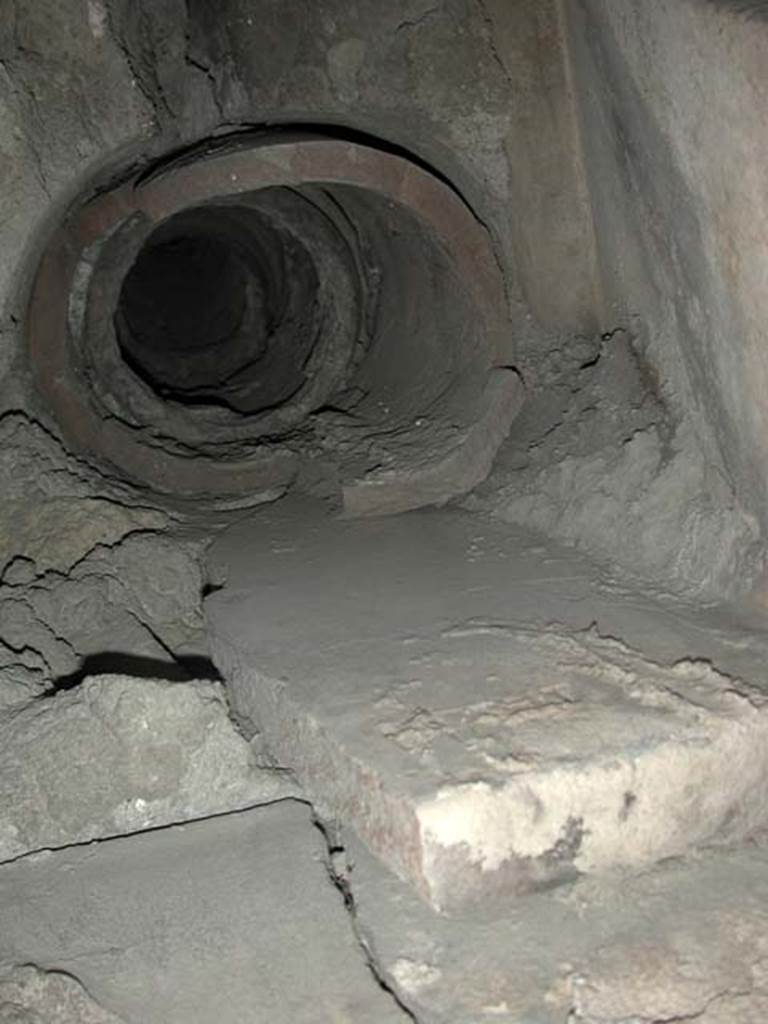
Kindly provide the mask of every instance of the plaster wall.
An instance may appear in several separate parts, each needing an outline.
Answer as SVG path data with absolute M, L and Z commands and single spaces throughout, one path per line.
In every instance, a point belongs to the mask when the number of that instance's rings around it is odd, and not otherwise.
M 736 5 L 684 0 L 565 0 L 572 67 L 580 101 L 581 129 L 596 232 L 601 283 L 601 317 L 605 330 L 622 321 L 634 322 L 642 332 L 647 360 L 656 368 L 661 393 L 741 504 L 766 527 L 768 479 L 768 346 L 765 339 L 768 308 L 768 26 L 737 14 Z
M 483 0 L 494 38 L 494 52 L 513 89 L 504 146 L 510 168 L 509 205 L 517 264 L 526 300 L 538 323 L 549 330 L 594 332 L 597 325 L 596 289 L 597 285 L 596 245 L 578 125 L 576 96 L 563 30 L 563 19 L 558 0 Z

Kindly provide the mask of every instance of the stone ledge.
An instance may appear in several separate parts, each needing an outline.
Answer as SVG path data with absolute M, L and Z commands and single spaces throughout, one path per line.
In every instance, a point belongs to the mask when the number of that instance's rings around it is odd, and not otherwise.
M 247 538 L 239 536 L 239 562 L 225 587 L 207 605 L 215 659 L 227 681 L 239 716 L 261 734 L 271 756 L 292 769 L 321 812 L 354 828 L 370 848 L 436 908 L 451 911 L 466 905 L 489 903 L 614 868 L 640 868 L 716 840 L 737 841 L 765 824 L 768 777 L 768 711 L 761 691 L 713 669 L 706 660 L 684 660 L 666 667 L 592 631 L 518 628 L 488 613 L 504 609 L 503 584 L 485 572 L 483 562 L 494 558 L 493 527 L 453 513 L 423 513 L 392 525 L 307 521 L 283 511 L 255 518 Z M 472 531 L 484 530 L 485 554 L 471 544 Z

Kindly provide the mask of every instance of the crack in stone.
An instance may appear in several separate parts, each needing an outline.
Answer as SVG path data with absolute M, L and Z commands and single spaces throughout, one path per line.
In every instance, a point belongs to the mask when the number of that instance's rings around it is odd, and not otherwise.
M 495 26 L 492 17 L 489 13 L 484 0 L 476 0 L 476 4 L 486 30 L 487 39 L 491 52 L 492 58 L 499 68 L 510 89 L 514 89 L 514 83 L 505 62 L 502 58 L 496 45 L 495 32 Z
M 290 801 L 311 806 L 306 800 L 294 795 L 286 795 L 262 801 L 258 801 L 235 809 L 193 817 L 186 817 L 159 825 L 153 825 L 65 844 L 38 847 L 9 858 L 0 860 L 0 867 L 74 849 L 95 847 L 132 837 L 152 833 L 159 833 L 192 824 L 203 823 L 208 821 L 231 817 L 261 808 Z M 259 769 L 265 772 L 269 769 Z
M 0 68 L 4 72 L 11 90 L 17 97 L 22 111 L 27 107 L 31 116 L 28 118 L 36 124 L 41 137 L 45 137 L 45 127 L 41 118 L 38 104 L 33 92 L 20 81 L 18 75 L 13 74 L 10 61 L 0 60 Z M 48 200 L 52 200 L 52 194 L 44 167 L 41 149 L 34 142 L 35 132 L 26 131 L 24 136 L 24 140 L 32 159 L 35 172 L 35 177 L 41 189 Z
M 186 28 L 184 38 L 184 62 L 187 67 L 203 74 L 207 80 L 211 97 L 221 122 L 225 121 L 225 115 L 219 92 L 220 88 L 220 81 L 212 66 L 205 63 L 198 57 L 192 57 L 192 42 L 191 25 L 193 21 L 190 0 L 185 0 L 186 20 Z
M 601 1014 L 595 1018 L 590 1012 L 584 1013 L 575 1003 L 571 1008 L 564 1024 L 688 1024 L 702 1019 L 715 1006 L 755 995 L 757 991 L 754 984 L 745 989 L 728 988 L 709 997 L 699 1009 L 692 1010 L 690 1013 L 676 1014 L 669 1016 L 647 1016 L 643 1014 L 634 1014 L 630 1017 L 626 1016 L 608 1019 Z M 589 984 L 587 978 L 582 977 L 578 980 L 581 986 Z M 760 961 L 752 965 L 753 969 Z
M 393 1001 L 406 1018 L 416 1024 L 420 1024 L 419 1018 L 387 979 L 384 971 L 378 962 L 372 948 L 359 927 L 355 899 L 345 870 L 339 868 L 339 862 L 345 851 L 338 829 L 334 824 L 322 820 L 313 807 L 313 822 L 323 838 L 327 853 L 325 865 L 329 880 L 338 891 L 342 899 L 344 908 L 347 912 L 354 937 L 362 953 L 366 964 L 376 983 Z
M 152 113 L 155 129 L 161 129 L 161 118 L 159 112 L 159 99 L 148 85 L 146 80 L 144 71 L 137 60 L 121 28 L 117 23 L 117 14 L 113 5 L 109 5 L 107 11 L 107 23 L 111 35 L 118 49 L 123 57 L 134 84 L 146 101 Z M 172 112 L 168 109 L 168 113 L 172 116 Z
M 438 4 L 426 10 L 422 14 L 410 19 L 405 19 L 398 24 L 394 31 L 397 34 L 404 30 L 414 28 L 419 26 L 432 17 L 441 12 L 442 6 Z

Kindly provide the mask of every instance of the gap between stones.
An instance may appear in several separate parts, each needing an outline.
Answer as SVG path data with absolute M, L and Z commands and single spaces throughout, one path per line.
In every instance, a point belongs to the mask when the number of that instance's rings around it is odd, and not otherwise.
M 137 836 L 152 833 L 159 833 L 191 825 L 234 816 L 262 808 L 286 802 L 294 802 L 304 804 L 314 811 L 309 801 L 293 796 L 284 796 L 264 801 L 258 801 L 244 807 L 240 807 L 230 810 L 176 820 L 165 824 L 145 827 L 86 840 L 56 845 L 38 847 L 13 857 L 0 860 L 0 868 L 49 854 L 59 853 L 78 848 L 91 847 L 107 844 Z
M 348 916 L 351 929 L 369 970 L 378 986 L 389 996 L 404 1015 L 415 1024 L 419 1024 L 419 1018 L 387 980 L 370 944 L 362 933 L 358 921 L 356 903 L 346 872 L 338 866 L 339 861 L 346 851 L 341 839 L 340 829 L 337 825 L 323 820 L 310 803 L 313 813 L 313 824 L 321 835 L 327 851 L 325 865 L 329 881 L 338 892 Z
M 323 820 L 309 800 L 289 796 L 253 804 L 249 806 L 162 825 L 84 841 L 35 849 L 0 862 L 0 868 L 24 861 L 28 861 L 78 848 L 100 846 L 147 833 L 160 833 L 194 824 L 245 814 L 254 810 L 289 802 L 301 803 L 310 810 L 312 824 L 321 836 L 325 851 L 324 863 L 328 880 L 339 895 L 357 946 L 373 979 L 379 988 L 388 995 L 406 1018 L 415 1024 L 419 1024 L 419 1019 L 386 979 L 370 944 L 362 934 L 358 925 L 355 899 L 344 871 L 338 868 L 338 859 L 345 853 L 345 848 L 341 843 L 338 827 Z M 77 984 L 82 984 L 75 975 L 69 975 Z M 275 769 L 285 771 L 289 769 Z

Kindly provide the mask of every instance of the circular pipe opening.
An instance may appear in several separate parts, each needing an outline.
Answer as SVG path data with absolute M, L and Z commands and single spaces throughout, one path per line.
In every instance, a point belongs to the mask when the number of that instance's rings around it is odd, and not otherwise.
M 121 353 L 131 368 L 162 394 L 182 398 L 195 393 L 205 393 L 214 398 L 228 375 L 248 359 L 248 348 L 237 343 L 247 303 L 264 307 L 264 289 L 254 288 L 235 249 L 213 234 L 189 232 L 162 239 L 149 238 L 123 282 L 116 316 Z
M 263 213 L 245 206 L 199 207 L 173 215 L 147 236 L 124 277 L 117 298 L 114 322 L 121 358 L 158 396 L 178 402 L 219 405 L 243 413 L 256 414 L 285 402 L 306 383 L 305 366 L 321 330 L 318 301 L 319 277 L 313 258 L 295 235 L 281 229 Z
M 343 141 L 314 138 L 248 145 L 240 138 L 228 149 L 178 162 L 99 197 L 67 217 L 40 265 L 30 308 L 30 345 L 37 380 L 69 439 L 156 491 L 255 501 L 298 482 L 321 481 L 320 490 L 335 489 L 349 512 L 393 511 L 447 500 L 481 481 L 521 402 L 517 375 L 496 365 L 499 340 L 506 326 L 502 281 L 486 232 L 447 184 L 402 157 Z

